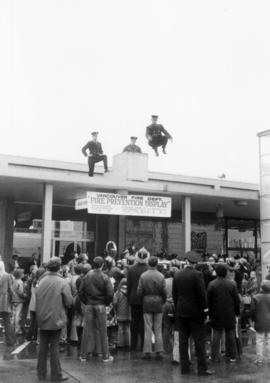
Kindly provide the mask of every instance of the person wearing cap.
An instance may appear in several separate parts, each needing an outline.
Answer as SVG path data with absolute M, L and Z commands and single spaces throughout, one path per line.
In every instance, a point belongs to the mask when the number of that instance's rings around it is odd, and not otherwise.
M 213 371 L 208 370 L 206 360 L 206 349 L 205 351 L 206 336 L 205 321 L 208 320 L 208 311 L 206 294 L 206 290 L 202 273 L 196 270 L 195 266 L 201 259 L 200 255 L 194 251 L 190 251 L 185 254 L 186 262 L 186 267 L 182 270 L 177 271 L 174 276 L 173 283 L 172 292 L 175 309 L 176 320 L 179 328 L 179 343 L 181 366 L 181 373 L 186 374 L 190 373 L 190 361 L 188 349 L 189 340 L 192 335 L 194 340 L 197 359 L 198 375 L 203 376 L 212 375 Z
M 137 137 L 133 136 L 131 136 L 130 139 L 130 144 L 126 146 L 123 150 L 123 152 L 142 153 L 141 149 L 137 144 L 136 146 Z
M 223 330 L 225 330 L 226 343 L 225 341 L 226 349 L 226 355 L 231 363 L 236 362 L 237 352 L 236 338 L 235 333 L 236 319 L 240 314 L 240 299 L 237 290 L 236 283 L 226 278 L 228 265 L 224 264 L 218 263 L 215 269 L 217 275 L 216 279 L 209 283 L 207 291 L 207 296 L 209 308 L 209 314 L 211 325 L 213 329 L 212 352 L 212 362 L 220 362 L 220 346 Z
M 148 268 L 148 260 L 150 255 L 148 251 L 143 247 L 136 253 L 135 258 L 135 264 L 129 267 L 127 274 L 127 294 L 129 303 L 131 307 L 131 323 L 130 327 L 131 333 L 131 350 L 136 351 L 139 343 L 139 337 L 140 339 L 140 348 L 143 349 L 144 337 L 144 327 L 143 310 L 142 303 L 138 295 L 137 290 L 140 277 Z
M 94 174 L 94 171 L 95 163 L 102 161 L 103 161 L 105 174 L 107 171 L 108 173 L 108 167 L 107 156 L 103 153 L 102 146 L 100 142 L 98 142 L 98 132 L 93 132 L 91 133 L 92 137 L 92 140 L 86 143 L 86 145 L 82 147 L 82 152 L 85 157 L 88 157 L 89 175 L 91 178 Z M 88 149 L 88 154 L 87 152 Z
M 163 125 L 157 123 L 158 117 L 157 115 L 152 115 L 152 122 L 146 129 L 146 137 L 148 141 L 149 146 L 151 146 L 155 152 L 156 156 L 159 156 L 158 147 L 162 146 L 163 153 L 166 154 L 166 147 L 169 139 L 172 140 L 172 137 L 168 132 L 163 126 Z
M 107 319 L 106 306 L 109 306 L 112 302 L 114 293 L 112 284 L 109 277 L 102 270 L 104 263 L 104 259 L 98 256 L 93 259 L 93 270 L 87 273 L 85 277 L 81 281 L 78 294 L 82 303 L 86 305 L 85 310 L 85 319 L 82 337 L 81 348 L 81 356 L 80 358 L 81 362 L 85 362 L 88 354 L 91 356 L 98 351 L 98 347 L 101 347 L 101 351 L 103 355 L 103 362 L 109 362 L 113 361 L 113 357 L 109 353 L 107 330 Z
M 39 281 L 36 291 L 36 316 L 38 328 L 40 329 L 40 345 L 38 354 L 37 373 L 39 380 L 43 380 L 46 379 L 47 371 L 47 361 L 48 351 L 50 351 L 51 381 L 64 381 L 69 378 L 63 376 L 60 363 L 59 354 L 59 345 L 61 330 L 67 325 L 66 309 L 72 306 L 73 300 L 69 283 L 67 279 L 62 278 L 59 272 L 61 264 L 60 258 L 56 257 L 52 257 L 47 264 L 47 271 Z

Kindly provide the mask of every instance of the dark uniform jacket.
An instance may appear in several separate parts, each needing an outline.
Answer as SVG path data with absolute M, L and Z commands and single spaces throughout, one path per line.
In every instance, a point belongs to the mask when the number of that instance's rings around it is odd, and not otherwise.
M 148 126 L 147 125 L 146 132 L 146 136 L 149 140 L 149 137 L 160 136 L 164 135 L 165 136 L 169 139 L 171 139 L 172 138 L 170 134 L 168 132 L 163 126 L 164 125 L 158 124 L 152 124 Z
M 229 330 L 234 329 L 236 320 L 236 316 L 240 315 L 240 300 L 238 295 L 236 283 L 226 278 L 218 278 L 211 282 L 210 283 L 207 290 L 207 294 L 209 310 L 209 314 L 211 322 L 211 326 L 216 329 L 220 330 L 224 328 Z
M 174 277 L 173 282 L 172 294 L 176 310 L 176 317 L 190 318 L 194 320 L 202 321 L 205 319 L 205 315 L 208 314 L 206 291 L 202 273 L 196 270 L 191 267 L 187 266 L 186 268 L 177 272 Z
M 126 146 L 123 150 L 123 152 L 127 152 L 140 153 L 142 152 L 140 147 L 136 145 L 135 145 L 130 144 Z
M 90 155 L 95 156 L 102 155 L 103 153 L 102 146 L 100 142 L 96 141 L 90 141 L 82 148 L 82 152 L 86 157 L 87 153 L 86 150 L 88 149 L 90 153 Z
M 142 303 L 137 293 L 137 290 L 139 281 L 141 274 L 145 272 L 148 268 L 147 264 L 142 263 L 137 263 L 129 268 L 128 271 L 127 280 L 128 292 L 127 290 L 128 296 L 129 304 L 137 305 L 141 305 Z

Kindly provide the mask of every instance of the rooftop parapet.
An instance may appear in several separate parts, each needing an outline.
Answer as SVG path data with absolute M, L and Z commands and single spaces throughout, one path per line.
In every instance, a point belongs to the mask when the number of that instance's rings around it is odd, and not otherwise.
M 136 181 L 147 182 L 148 180 L 148 155 L 144 153 L 139 153 L 126 152 L 115 155 L 113 158 L 112 175 L 122 180 Z

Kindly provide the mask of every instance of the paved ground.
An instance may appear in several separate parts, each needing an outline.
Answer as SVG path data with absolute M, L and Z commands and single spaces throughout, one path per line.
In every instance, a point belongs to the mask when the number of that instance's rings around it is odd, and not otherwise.
M 165 383 L 169 382 L 174 383 L 199 383 L 204 381 L 222 383 L 268 383 L 270 380 L 270 367 L 257 367 L 253 362 L 255 357 L 254 352 L 254 346 L 248 346 L 244 348 L 244 354 L 241 361 L 234 365 L 226 364 L 225 361 L 218 365 L 209 366 L 217 371 L 213 377 L 197 377 L 195 369 L 193 373 L 187 376 L 180 376 L 180 367 L 172 365 L 167 357 L 163 362 L 149 361 L 141 361 L 139 353 L 129 353 L 119 352 L 115 355 L 115 361 L 111 363 L 105 364 L 96 358 L 83 364 L 77 360 L 77 353 L 75 347 L 69 347 L 62 353 L 61 358 L 63 373 L 69 376 L 69 382 L 94 383 Z M 11 355 L 10 350 L 5 350 L 4 344 L 0 344 L 0 383 L 30 383 L 37 382 L 36 373 L 36 345 L 30 344 L 22 351 L 14 357 Z

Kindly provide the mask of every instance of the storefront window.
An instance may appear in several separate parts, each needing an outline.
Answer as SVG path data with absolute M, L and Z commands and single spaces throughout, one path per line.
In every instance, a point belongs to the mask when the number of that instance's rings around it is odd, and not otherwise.
M 227 252 L 229 256 L 235 256 L 246 257 L 250 261 L 256 262 L 258 263 L 260 259 L 260 247 L 259 222 L 256 220 L 234 219 L 226 219 L 227 235 L 226 239 L 227 243 Z
M 73 251 L 81 253 L 86 252 L 88 243 L 94 242 L 94 232 L 90 231 L 87 231 L 87 223 L 83 221 L 71 221 L 67 220 L 65 221 L 52 221 L 52 241 L 51 254 L 57 256 L 64 256 L 68 253 L 72 253 Z M 17 223 L 14 229 L 13 247 L 15 252 L 22 258 L 28 258 L 34 253 L 40 253 L 42 236 L 42 219 L 34 219 L 28 227 L 24 224 L 20 225 L 20 222 Z

